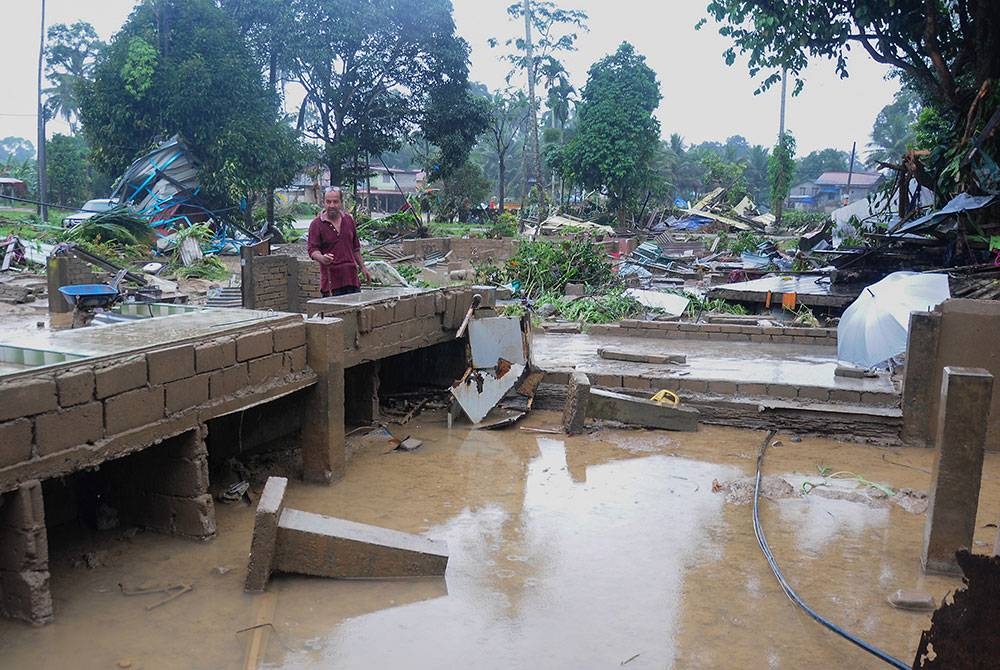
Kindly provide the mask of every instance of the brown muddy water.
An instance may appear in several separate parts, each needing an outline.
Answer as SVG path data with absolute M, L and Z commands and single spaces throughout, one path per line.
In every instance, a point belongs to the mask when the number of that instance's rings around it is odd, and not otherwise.
M 268 620 L 260 665 L 270 668 L 844 668 L 888 667 L 817 625 L 783 596 L 753 538 L 750 505 L 726 502 L 726 494 L 713 492 L 713 482 L 752 476 L 762 432 L 704 426 L 695 434 L 605 429 L 574 438 L 519 430 L 473 431 L 458 425 L 448 431 L 441 415 L 422 415 L 404 428 L 425 445 L 413 453 L 392 452 L 381 439 L 365 439 L 350 463 L 345 479 L 328 488 L 291 482 L 290 506 L 446 540 L 452 554 L 445 579 L 360 582 L 278 575 L 264 596 L 241 591 L 254 511 L 246 506 L 217 506 L 219 535 L 213 542 L 197 543 L 146 533 L 52 533 L 51 583 L 57 620 L 43 629 L 0 621 L 0 666 L 7 668 L 243 668 L 256 632 L 240 630 Z M 939 599 L 960 586 L 960 580 L 922 575 L 919 565 L 924 516 L 893 506 L 810 495 L 762 501 L 762 523 L 777 560 L 800 595 L 824 616 L 909 663 L 930 615 L 892 609 L 885 599 L 898 588 L 924 589 Z M 781 444 L 768 451 L 765 474 L 818 482 L 817 465 L 848 471 L 890 486 L 927 490 L 932 457 L 929 450 L 883 448 L 778 434 Z M 1000 506 L 1000 458 L 991 454 L 986 461 L 975 550 L 985 554 L 992 547 Z M 192 582 L 195 590 L 150 611 L 145 608 L 162 596 L 123 596 L 119 586 Z M 523 425 L 550 428 L 560 425 L 557 413 L 535 411 Z M 79 557 L 97 550 L 94 568 Z

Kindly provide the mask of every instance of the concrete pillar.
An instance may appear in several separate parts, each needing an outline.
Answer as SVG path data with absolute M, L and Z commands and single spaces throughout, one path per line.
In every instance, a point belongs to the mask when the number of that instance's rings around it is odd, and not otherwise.
M 343 320 L 335 318 L 314 317 L 306 320 L 307 350 L 307 364 L 318 375 L 317 383 L 308 394 L 302 431 L 303 457 L 303 476 L 306 481 L 329 483 L 342 477 L 345 471 L 346 459 L 344 429 L 344 366 Z
M 68 328 L 72 326 L 73 320 L 73 308 L 65 299 L 58 289 L 62 286 L 71 285 L 70 270 L 71 257 L 65 256 L 52 256 L 47 259 L 47 281 L 48 307 L 50 315 L 50 323 L 52 328 Z
M 345 397 L 345 422 L 354 425 L 372 424 L 379 419 L 379 405 L 380 361 L 377 360 L 353 366 L 345 371 L 344 377 Z
M 591 384 L 587 375 L 581 372 L 574 372 L 570 377 L 567 389 L 563 415 L 563 430 L 568 434 L 578 434 L 583 432 L 588 410 L 589 397 L 591 388 Z
M 992 396 L 993 376 L 983 369 L 945 366 L 943 373 L 936 441 L 937 452 L 934 464 L 925 531 L 922 564 L 926 572 L 961 575 L 954 553 L 962 547 L 971 548 L 973 543 L 985 445 Z
M 246 309 L 254 309 L 256 305 L 256 297 L 255 286 L 253 278 L 255 252 L 251 245 L 245 245 L 240 248 L 241 281 L 242 307 Z
M 164 441 L 162 445 L 145 450 L 131 457 L 133 461 L 123 465 L 122 471 L 116 473 L 116 487 L 123 496 L 119 511 L 132 523 L 159 532 L 202 540 L 213 538 L 216 533 L 214 502 L 209 492 L 208 455 L 203 433 L 201 429 L 190 431 Z
M 902 440 L 907 444 L 912 446 L 933 447 L 933 409 L 935 405 L 937 389 L 934 382 L 939 372 L 935 367 L 938 355 L 942 318 L 942 314 L 935 312 L 911 312 L 907 346 L 907 358 L 904 376 L 902 404 L 903 417 Z
M 52 621 L 53 613 L 49 585 L 48 552 L 41 482 L 34 480 L 22 484 L 18 490 L 0 496 L 0 615 L 23 620 L 39 626 Z

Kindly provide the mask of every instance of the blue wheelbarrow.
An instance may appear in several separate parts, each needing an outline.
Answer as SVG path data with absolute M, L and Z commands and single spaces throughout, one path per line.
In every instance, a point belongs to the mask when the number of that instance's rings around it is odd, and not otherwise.
M 119 271 L 111 282 L 107 284 L 82 284 L 59 287 L 58 289 L 68 303 L 74 307 L 74 327 L 81 325 L 87 325 L 93 318 L 94 309 L 109 309 L 118 301 L 121 296 L 118 286 L 127 271 L 123 269 Z

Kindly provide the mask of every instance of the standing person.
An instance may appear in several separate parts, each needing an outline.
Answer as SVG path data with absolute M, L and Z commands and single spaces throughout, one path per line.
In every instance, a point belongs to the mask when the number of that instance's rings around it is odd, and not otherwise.
M 343 205 L 342 194 L 338 189 L 331 188 L 326 191 L 324 199 L 324 210 L 310 223 L 308 235 L 308 256 L 320 264 L 321 292 L 324 297 L 360 292 L 359 269 L 364 276 L 366 282 L 371 283 L 371 276 L 363 261 L 355 222 L 351 216 L 342 210 Z

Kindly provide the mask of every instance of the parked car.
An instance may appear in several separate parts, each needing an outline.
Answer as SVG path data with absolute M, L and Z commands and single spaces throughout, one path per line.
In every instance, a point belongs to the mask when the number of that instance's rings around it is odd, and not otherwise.
M 93 199 L 86 202 L 78 212 L 66 217 L 61 221 L 64 228 L 71 228 L 81 224 L 98 214 L 112 209 L 118 205 L 118 199 Z

